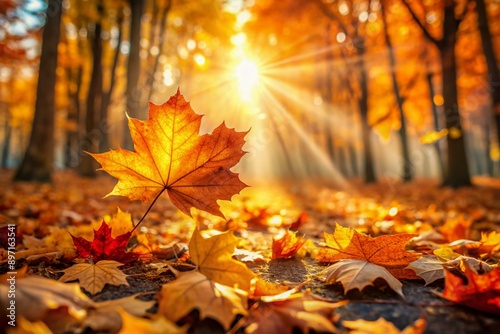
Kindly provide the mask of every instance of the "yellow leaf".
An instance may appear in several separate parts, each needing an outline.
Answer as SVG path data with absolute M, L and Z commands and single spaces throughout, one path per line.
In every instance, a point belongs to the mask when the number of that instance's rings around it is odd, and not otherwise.
M 447 247 L 442 247 L 434 250 L 433 253 L 436 257 L 437 256 L 440 260 L 444 261 L 448 261 L 453 260 L 461 256 L 457 253 L 452 250 L 451 248 Z
M 423 334 L 427 324 L 426 319 L 422 318 L 417 319 L 414 323 L 408 326 L 401 331 L 393 324 L 389 322 L 383 318 L 380 318 L 375 321 L 368 321 L 361 319 L 353 321 L 343 321 L 342 324 L 346 328 L 350 329 L 349 334 L 369 334 L 373 333 L 396 334 Z
M 64 274 L 58 281 L 65 282 L 79 280 L 81 287 L 83 288 L 92 294 L 99 292 L 104 288 L 105 284 L 118 285 L 123 284 L 128 286 L 129 285 L 126 279 L 127 276 L 117 267 L 124 265 L 116 261 L 110 260 L 101 260 L 95 264 L 87 263 L 76 264 L 67 269 L 63 270 Z
M 436 142 L 444 137 L 446 137 L 448 133 L 448 129 L 443 129 L 439 131 L 432 131 L 420 136 L 419 140 L 421 144 L 431 144 Z
M 118 310 L 122 320 L 122 325 L 121 329 L 118 333 L 127 334 L 131 333 L 138 334 L 181 334 L 186 333 L 186 330 L 177 326 L 176 324 L 163 317 L 157 317 L 151 320 L 137 317 L 132 315 L 120 308 Z
M 238 243 L 238 238 L 233 235 L 232 231 L 227 231 L 218 235 L 213 236 L 209 238 L 204 238 L 199 231 L 195 229 L 189 244 L 189 253 L 192 261 L 198 266 L 201 273 L 215 282 L 229 286 L 234 286 L 249 292 L 251 281 L 256 275 L 244 264 L 232 258 L 233 253 Z
M 209 279 L 198 271 L 182 272 L 173 271 L 177 278 L 173 281 L 164 285 L 159 294 L 159 308 L 158 313 L 175 322 L 182 318 L 195 308 L 199 310 L 201 319 L 208 317 L 216 319 L 227 331 L 237 314 L 246 315 L 247 299 L 247 293 L 242 290 L 236 289 L 216 283 Z
M 124 212 L 119 208 L 117 208 L 117 212 L 111 216 L 107 215 L 102 218 L 108 225 L 112 230 L 111 237 L 115 238 L 120 235 L 124 234 L 130 231 L 134 228 L 134 223 L 133 225 L 131 214 L 128 212 Z

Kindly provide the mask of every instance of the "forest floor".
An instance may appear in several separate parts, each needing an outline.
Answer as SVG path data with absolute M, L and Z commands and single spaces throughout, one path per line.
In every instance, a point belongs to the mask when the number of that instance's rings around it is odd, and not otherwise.
M 444 289 L 444 279 L 439 279 L 426 286 L 424 281 L 414 280 L 403 281 L 404 298 L 391 290 L 383 280 L 379 279 L 361 291 L 355 289 L 345 293 L 340 283 L 326 285 L 315 276 L 327 266 L 316 262 L 306 250 L 291 258 L 271 260 L 272 237 L 292 225 L 311 242 L 306 247 L 323 246 L 323 232 L 333 233 L 336 223 L 375 236 L 404 232 L 419 233 L 432 230 L 439 231 L 449 242 L 459 239 L 479 240 L 483 231 L 500 231 L 500 186 L 498 180 L 477 177 L 474 187 L 459 189 L 440 188 L 436 182 L 427 180 L 415 181 L 407 184 L 384 182 L 368 186 L 353 181 L 347 190 L 326 187 L 317 182 L 295 182 L 251 187 L 245 190 L 230 203 L 224 203 L 222 209 L 228 221 L 197 211 L 193 215 L 193 219 L 178 212 L 165 196 L 159 199 L 147 217 L 139 232 L 155 236 L 153 257 L 127 264 L 122 268 L 129 286 L 108 284 L 99 292 L 92 294 L 85 292 L 93 301 L 100 302 L 142 293 L 145 300 L 156 300 L 161 286 L 176 279 L 169 270 L 152 276 L 151 272 L 156 263 L 169 261 L 176 269 L 183 270 L 183 263 L 177 263 L 172 249 L 184 251 L 194 228 L 222 230 L 232 228 L 241 241 L 238 247 L 250 252 L 251 259 L 244 262 L 266 281 L 292 287 L 307 281 L 304 287 L 326 301 L 350 301 L 335 310 L 334 324 L 341 331 L 345 330 L 342 321 L 361 319 L 372 321 L 383 317 L 401 330 L 423 317 L 427 323 L 425 333 L 499 333 L 500 319 L 497 315 L 479 311 L 445 300 L 438 295 Z M 58 279 L 63 275 L 61 271 L 73 265 L 64 260 L 67 254 L 57 254 L 52 247 L 46 253 L 34 251 L 36 243 L 45 240 L 45 246 L 72 247 L 71 239 L 66 231 L 92 240 L 93 230 L 98 228 L 103 218 L 108 221 L 120 209 L 131 214 L 132 221 L 137 222 L 148 208 L 149 203 L 132 202 L 122 197 L 102 198 L 113 189 L 115 179 L 100 175 L 97 179 L 83 179 L 70 172 L 55 172 L 53 185 L 11 182 L 12 171 L 0 171 L 0 229 L 0 241 L 4 243 L 7 224 L 14 223 L 17 227 L 17 252 L 33 250 L 16 261 L 16 269 L 28 264 L 28 274 Z M 217 322 L 206 319 L 194 322 L 191 332 L 202 333 L 225 333 Z M 0 274 L 7 273 L 6 252 L 4 251 Z M 380 328 L 373 327 L 369 332 L 377 332 Z M 449 229 L 454 221 L 462 222 Z M 123 226 L 123 231 L 129 230 L 131 226 Z M 156 312 L 157 305 L 148 311 Z

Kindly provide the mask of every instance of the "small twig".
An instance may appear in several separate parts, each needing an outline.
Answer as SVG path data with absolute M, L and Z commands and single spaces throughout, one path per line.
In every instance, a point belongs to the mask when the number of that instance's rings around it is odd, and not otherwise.
M 142 222 L 153 206 L 162 193 L 167 189 L 165 188 L 163 188 L 158 194 L 155 198 L 151 203 L 147 210 L 139 221 L 131 231 L 130 233 L 132 234 Z

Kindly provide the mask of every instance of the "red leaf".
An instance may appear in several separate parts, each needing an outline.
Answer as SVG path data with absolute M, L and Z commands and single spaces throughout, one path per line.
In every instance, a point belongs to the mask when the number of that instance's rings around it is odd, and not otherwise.
M 493 313 L 500 314 L 500 268 L 495 268 L 488 273 L 484 274 L 477 274 L 466 265 L 465 268 L 465 274 L 468 282 L 465 285 L 462 278 L 453 274 L 445 268 L 445 289 L 442 294 L 442 298 L 479 310 Z
M 297 219 L 297 220 L 293 222 L 290 226 L 290 230 L 295 231 L 297 231 L 301 226 L 303 224 L 309 221 L 310 219 L 308 215 L 304 210 Z
M 114 239 L 111 234 L 112 229 L 103 221 L 102 224 L 98 230 L 94 230 L 94 240 L 91 242 L 82 237 L 76 237 L 71 235 L 79 257 L 85 258 L 92 258 L 95 263 L 102 260 L 113 260 L 125 264 L 136 260 L 141 255 L 131 252 L 127 254 L 126 249 L 127 243 L 131 236 L 131 232 L 127 232 L 118 236 Z
M 301 247 L 302 247 L 306 240 L 301 236 L 297 238 L 297 232 L 292 232 L 287 230 L 285 234 L 278 238 L 273 238 L 272 251 L 272 259 L 285 258 L 290 258 L 294 256 Z

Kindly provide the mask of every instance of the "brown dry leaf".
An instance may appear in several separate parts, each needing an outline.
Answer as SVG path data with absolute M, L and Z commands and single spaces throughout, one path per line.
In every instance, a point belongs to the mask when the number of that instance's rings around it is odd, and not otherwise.
M 413 270 L 417 275 L 425 280 L 426 285 L 430 284 L 436 280 L 444 278 L 444 270 L 443 268 L 444 262 L 440 260 L 435 256 L 431 255 L 426 255 L 410 263 L 407 268 Z
M 263 255 L 259 252 L 255 252 L 244 249 L 242 249 L 236 248 L 233 253 L 233 258 L 237 259 L 237 260 L 242 262 L 261 263 L 265 263 L 266 261 Z
M 81 290 L 79 284 L 65 284 L 54 280 L 36 276 L 30 276 L 16 279 L 16 295 L 15 299 L 16 317 L 23 317 L 32 322 L 42 321 L 50 327 L 51 331 L 60 332 L 81 322 L 87 314 L 88 310 L 94 307 L 94 302 L 85 295 Z M 9 285 L 0 284 L 0 316 L 4 319 L 8 319 L 6 312 L 10 302 L 8 298 Z
M 124 264 L 111 260 L 102 260 L 95 264 L 87 263 L 76 264 L 67 269 L 63 270 L 64 274 L 58 281 L 65 282 L 79 280 L 80 286 L 92 294 L 95 294 L 103 289 L 106 284 L 117 285 L 123 284 L 128 286 L 129 285 L 126 279 L 127 275 L 117 268 Z
M 449 261 L 445 263 L 448 268 L 453 266 L 460 269 L 463 272 L 465 272 L 467 268 L 471 270 L 476 274 L 482 274 L 490 272 L 494 268 L 487 263 L 472 257 L 460 256 L 461 257 Z
M 479 258 L 480 257 L 484 259 L 486 257 L 490 257 L 496 253 L 500 252 L 500 233 L 493 231 L 489 233 L 482 233 L 480 241 L 462 240 L 452 242 L 449 247 L 453 247 L 453 249 L 462 254 L 468 255 Z
M 324 280 L 328 283 L 341 282 L 344 288 L 344 293 L 357 288 L 361 292 L 365 286 L 372 285 L 376 278 L 383 278 L 391 288 L 400 295 L 404 297 L 402 290 L 402 283 L 391 274 L 386 268 L 379 266 L 367 261 L 348 259 L 339 261 L 325 269 L 324 272 L 326 276 Z
M 297 292 L 297 289 L 293 289 L 279 295 L 268 297 L 262 297 L 260 302 L 250 310 L 245 333 L 292 333 L 294 327 L 301 329 L 305 334 L 311 329 L 320 332 L 335 333 L 337 331 L 332 322 L 333 313 L 335 308 L 345 305 L 348 302 L 330 303 L 318 300 L 311 294 L 306 292 L 304 293 Z
M 25 248 L 27 249 L 31 249 L 42 248 L 46 246 L 45 241 L 44 239 L 39 239 L 33 236 L 27 235 L 23 235 L 23 240 L 22 242 Z
M 122 327 L 122 319 L 119 310 L 125 311 L 128 315 L 133 316 L 140 317 L 145 315 L 147 310 L 155 304 L 155 301 L 144 301 L 137 298 L 141 294 L 136 294 L 127 297 L 100 302 L 95 304 L 95 307 L 83 321 L 82 328 L 90 328 L 96 332 L 117 333 Z
M 126 334 L 132 333 L 137 334 L 180 334 L 187 333 L 186 329 L 178 327 L 176 324 L 163 317 L 156 317 L 153 319 L 148 319 L 142 318 L 132 315 L 120 308 L 117 310 L 120 315 L 122 320 L 122 324 L 123 324 L 119 333 Z
M 350 329 L 349 334 L 370 334 L 374 333 L 395 334 L 423 334 L 425 329 L 427 325 L 427 321 L 423 318 L 419 318 L 412 324 L 408 326 L 401 331 L 396 327 L 393 323 L 389 322 L 383 318 L 380 318 L 374 321 L 368 321 L 361 319 L 353 321 L 343 321 L 342 324 L 346 328 Z
M 149 118 L 145 121 L 129 118 L 128 123 L 135 151 L 130 151 L 119 148 L 105 153 L 91 155 L 102 165 L 102 169 L 119 180 L 109 195 L 127 196 L 130 200 L 150 201 L 166 190 L 172 203 L 188 216 L 192 207 L 223 217 L 217 200 L 230 200 L 233 195 L 238 193 L 246 186 L 230 168 L 237 164 L 245 152 L 241 149 L 245 143 L 244 138 L 247 132 L 238 132 L 229 128 L 223 123 L 210 134 L 199 135 L 202 116 L 195 113 L 179 91 L 162 105 L 149 104 Z
M 384 235 L 374 238 L 368 235 L 360 233 L 352 228 L 346 228 L 336 223 L 334 234 L 324 233 L 325 240 L 327 247 L 320 248 L 316 260 L 319 262 L 333 262 L 345 259 L 361 260 L 370 262 L 376 265 L 382 266 L 388 269 L 402 269 L 408 266 L 409 263 L 414 261 L 420 257 L 420 254 L 406 251 L 405 247 L 409 240 L 418 235 L 415 234 L 404 234 Z
M 420 277 L 424 279 L 427 285 L 435 281 L 435 280 L 444 278 L 445 276 L 444 267 L 456 267 L 465 272 L 465 266 L 477 273 L 480 272 L 488 272 L 492 270 L 492 267 L 487 263 L 471 257 L 462 256 L 457 254 L 459 256 L 441 257 L 427 255 L 411 263 L 408 268 L 413 270 Z M 440 255 L 446 254 L 444 252 Z
M 158 295 L 159 305 L 158 315 L 159 314 L 175 322 L 185 316 L 194 309 L 199 309 L 201 319 L 208 317 L 212 318 L 219 322 L 227 331 L 237 314 L 246 315 L 247 299 L 247 293 L 242 290 L 236 289 L 216 283 L 205 276 L 198 271 L 181 272 L 171 269 L 177 278 L 173 281 L 164 285 Z
M 249 292 L 251 280 L 257 276 L 244 264 L 232 258 L 232 255 L 238 243 L 239 239 L 233 235 L 232 231 L 228 231 L 213 236 L 209 238 L 204 238 L 200 232 L 195 229 L 189 244 L 189 253 L 193 262 L 198 266 L 201 273 L 215 282 L 229 286 L 234 286 Z

